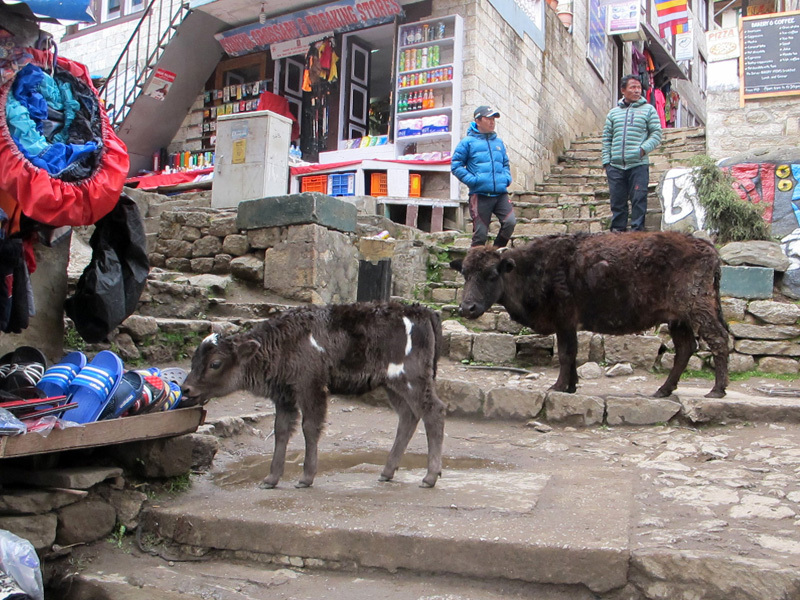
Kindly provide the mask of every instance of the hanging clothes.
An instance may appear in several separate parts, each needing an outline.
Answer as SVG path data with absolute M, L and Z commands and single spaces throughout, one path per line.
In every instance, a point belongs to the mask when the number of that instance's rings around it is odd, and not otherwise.
M 65 136 L 63 144 L 96 144 L 98 151 L 83 153 L 73 161 L 64 160 L 57 168 L 61 169 L 57 177 L 25 155 L 24 151 L 13 141 L 7 118 L 7 109 L 13 81 L 8 81 L 0 87 L 0 165 L 0 188 L 20 204 L 22 213 L 40 223 L 57 227 L 66 225 L 77 226 L 94 224 L 116 205 L 128 172 L 129 161 L 126 147 L 113 131 L 85 66 L 59 56 L 53 76 L 59 86 L 65 84 L 70 86 L 73 97 L 81 106 L 67 129 L 53 126 L 55 133 Z M 41 68 L 53 62 L 53 55 L 36 49 L 27 49 L 32 56 L 31 64 Z

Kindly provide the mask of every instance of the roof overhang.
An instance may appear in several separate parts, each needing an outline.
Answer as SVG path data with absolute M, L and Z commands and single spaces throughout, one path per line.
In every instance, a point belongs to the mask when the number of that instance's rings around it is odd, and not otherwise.
M 651 52 L 659 66 L 655 75 L 661 74 L 666 77 L 671 78 L 689 80 L 688 75 L 677 62 L 672 54 L 664 44 L 662 39 L 652 28 L 648 23 L 644 23 L 643 27 L 646 37 L 646 43 L 647 49 Z

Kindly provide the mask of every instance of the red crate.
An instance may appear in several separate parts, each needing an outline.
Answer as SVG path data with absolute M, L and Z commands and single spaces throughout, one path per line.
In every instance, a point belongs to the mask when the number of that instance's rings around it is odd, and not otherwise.
M 302 177 L 300 182 L 301 188 L 301 192 L 316 192 L 327 193 L 328 175 L 315 175 L 313 176 L 308 176 Z

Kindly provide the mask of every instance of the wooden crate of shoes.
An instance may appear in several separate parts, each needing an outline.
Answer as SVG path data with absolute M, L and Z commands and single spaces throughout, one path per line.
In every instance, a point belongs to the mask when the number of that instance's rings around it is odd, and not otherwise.
M 90 360 L 80 351 L 70 352 L 57 363 L 48 367 L 44 355 L 34 347 L 22 346 L 0 358 L 0 458 L 95 446 L 177 435 L 194 431 L 203 420 L 204 410 L 200 407 L 182 408 L 181 385 L 187 374 L 185 370 L 176 367 L 162 369 L 154 368 L 125 370 L 121 359 L 113 352 L 106 350 L 99 352 Z M 115 421 L 120 418 L 126 418 L 126 427 L 120 427 Z M 47 437 L 29 434 L 34 432 L 47 433 Z

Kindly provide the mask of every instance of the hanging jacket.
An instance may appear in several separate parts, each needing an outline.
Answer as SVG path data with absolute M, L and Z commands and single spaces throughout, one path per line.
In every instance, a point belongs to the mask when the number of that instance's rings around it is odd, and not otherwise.
M 466 137 L 462 139 L 454 151 L 451 161 L 451 171 L 460 181 L 468 186 L 470 194 L 493 195 L 499 195 L 507 192 L 508 187 L 512 181 L 506 149 L 502 141 L 494 132 L 485 134 L 478 131 L 477 124 L 473 122 L 468 128 Z
M 608 113 L 605 123 L 602 139 L 602 162 L 603 166 L 610 164 L 615 167 L 623 169 L 628 169 L 649 163 L 648 155 L 660 144 L 662 136 L 660 120 L 655 108 L 642 97 L 638 101 L 626 106 L 622 100 Z M 640 150 L 644 150 L 643 157 Z

